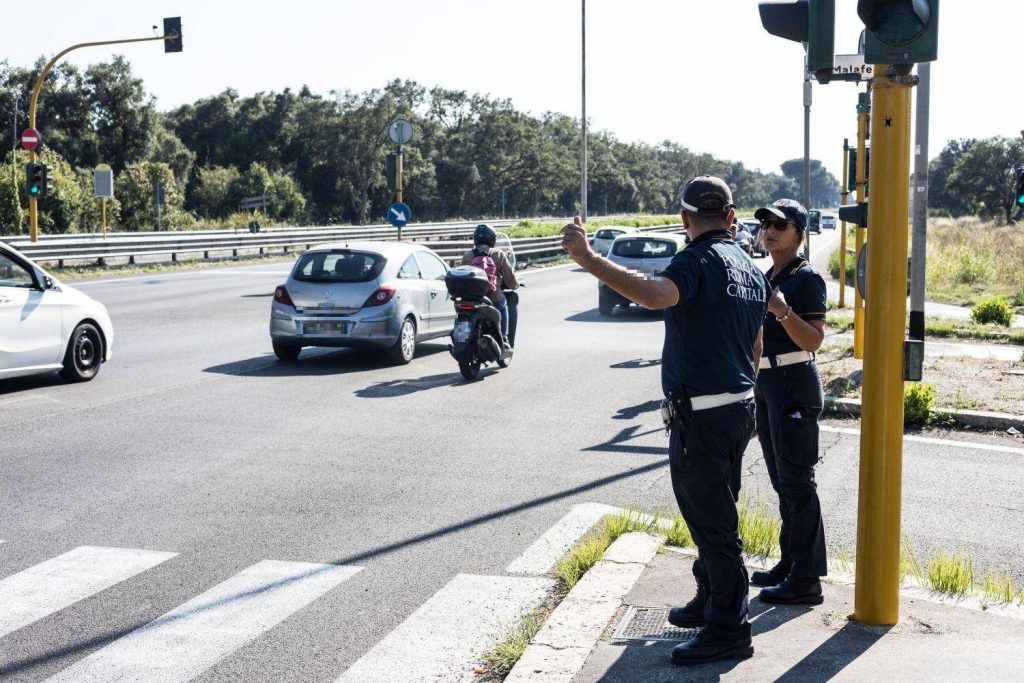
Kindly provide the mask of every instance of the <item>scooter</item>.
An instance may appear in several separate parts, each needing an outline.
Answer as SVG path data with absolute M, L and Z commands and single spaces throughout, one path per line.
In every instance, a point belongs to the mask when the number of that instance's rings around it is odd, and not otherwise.
M 445 279 L 448 290 L 453 300 L 457 315 L 452 335 L 452 343 L 449 348 L 451 354 L 458 362 L 461 374 L 468 380 L 478 379 L 481 368 L 492 362 L 503 368 L 508 367 L 512 361 L 517 315 L 518 294 L 513 291 L 505 291 L 509 307 L 509 326 L 508 345 L 502 344 L 501 323 L 501 314 L 486 295 L 488 288 L 487 274 L 481 269 L 471 266 L 461 266 L 450 270 Z

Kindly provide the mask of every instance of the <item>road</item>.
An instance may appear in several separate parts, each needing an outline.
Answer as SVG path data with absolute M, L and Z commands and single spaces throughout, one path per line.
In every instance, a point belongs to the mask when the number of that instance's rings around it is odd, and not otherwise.
M 474 383 L 463 382 L 443 343 L 424 344 L 410 366 L 384 367 L 373 354 L 343 350 L 306 350 L 297 366 L 275 362 L 266 330 L 270 296 L 287 269 L 281 263 L 260 266 L 162 274 L 79 285 L 109 307 L 118 332 L 114 358 L 91 384 L 65 385 L 54 377 L 13 380 L 0 386 L 0 467 L 3 473 L 0 557 L 0 601 L 39 574 L 97 575 L 110 563 L 117 579 L 88 578 L 80 596 L 56 596 L 57 608 L 23 607 L 28 616 L 0 618 L 0 675 L 11 681 L 39 681 L 65 670 L 63 680 L 102 680 L 162 663 L 179 674 L 167 680 L 332 681 L 395 659 L 388 652 L 402 634 L 423 632 L 450 614 L 471 625 L 458 610 L 466 595 L 503 595 L 498 611 L 506 627 L 543 592 L 546 579 L 510 576 L 509 566 L 576 505 L 590 503 L 672 509 L 665 441 L 657 412 L 662 326 L 659 316 L 632 309 L 605 320 L 598 315 L 596 283 L 573 266 L 527 273 L 515 363 Z M 1018 442 L 997 437 L 954 435 L 934 443 L 909 440 L 905 444 L 903 532 L 917 550 L 964 548 L 979 562 L 1024 580 L 1024 509 L 1019 500 L 1019 482 L 1024 480 L 1024 452 Z M 830 548 L 854 551 L 858 447 L 855 422 L 825 421 L 819 481 Z M 774 501 L 755 440 L 748 448 L 745 487 L 752 497 Z M 405 638 L 414 658 L 431 650 L 430 642 Z M 186 656 L 175 656 L 175 643 L 190 643 Z

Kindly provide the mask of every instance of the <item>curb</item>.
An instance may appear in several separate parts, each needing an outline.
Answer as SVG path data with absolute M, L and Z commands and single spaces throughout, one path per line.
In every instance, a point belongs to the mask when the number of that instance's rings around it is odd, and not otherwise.
M 933 412 L 951 416 L 958 427 L 971 427 L 1003 431 L 1013 428 L 1024 432 L 1024 416 L 994 412 L 967 410 L 938 410 Z M 825 412 L 847 417 L 860 417 L 862 410 L 861 400 L 825 396 Z
M 638 532 L 624 534 L 607 549 L 602 558 L 579 581 L 551 614 L 506 678 L 504 683 L 539 683 L 570 682 L 583 666 L 602 634 L 621 606 L 626 595 L 632 588 L 664 542 L 664 537 Z

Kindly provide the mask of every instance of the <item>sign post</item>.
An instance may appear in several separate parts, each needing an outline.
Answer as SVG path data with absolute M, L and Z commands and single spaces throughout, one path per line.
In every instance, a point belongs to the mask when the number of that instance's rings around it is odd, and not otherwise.
M 102 227 L 102 234 L 104 241 L 106 238 L 106 204 L 108 199 L 113 198 L 114 194 L 113 189 L 113 172 L 110 166 L 106 164 L 99 164 L 94 171 L 94 186 L 95 196 L 101 200 Z
M 396 203 L 391 206 L 388 213 L 389 220 L 398 230 L 397 238 L 400 242 L 402 238 L 402 228 L 408 221 L 408 217 L 412 215 L 408 207 L 403 202 L 403 145 L 407 143 L 412 139 L 413 129 L 411 122 L 403 119 L 396 119 L 389 127 L 389 137 L 397 146 L 395 158 L 395 181 Z M 401 219 L 397 218 L 397 214 L 407 217 Z M 399 207 L 397 212 L 395 207 Z

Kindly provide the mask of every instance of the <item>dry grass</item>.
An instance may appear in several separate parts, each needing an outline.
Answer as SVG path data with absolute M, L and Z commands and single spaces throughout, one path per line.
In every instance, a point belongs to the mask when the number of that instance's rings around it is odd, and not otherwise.
M 1015 307 L 1024 305 L 1024 232 L 1020 226 L 1001 226 L 972 217 L 952 219 L 944 218 L 930 219 L 928 227 L 927 269 L 927 291 L 929 300 L 965 305 L 971 305 L 984 298 L 994 295 L 1005 296 Z

